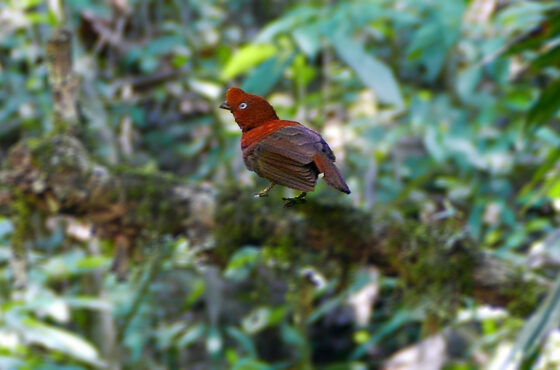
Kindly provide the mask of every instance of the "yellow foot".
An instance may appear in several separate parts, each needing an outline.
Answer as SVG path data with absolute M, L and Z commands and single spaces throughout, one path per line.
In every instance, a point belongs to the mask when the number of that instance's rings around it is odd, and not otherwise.
M 267 196 L 269 191 L 275 186 L 275 183 L 270 183 L 267 187 L 258 193 L 253 197 L 258 198 L 265 197 Z
M 298 204 L 302 204 L 306 202 L 305 196 L 306 198 L 306 192 L 302 192 L 301 194 L 296 197 L 292 198 L 283 198 L 283 199 L 286 203 L 284 204 L 284 208 L 288 208 L 294 206 Z

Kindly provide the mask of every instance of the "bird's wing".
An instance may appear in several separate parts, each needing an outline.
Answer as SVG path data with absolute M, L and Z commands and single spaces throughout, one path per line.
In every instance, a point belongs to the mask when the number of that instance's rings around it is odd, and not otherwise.
M 302 164 L 270 151 L 263 150 L 257 160 L 257 167 L 254 171 L 260 176 L 269 180 L 275 183 L 305 192 L 312 191 L 316 184 L 318 172 L 315 166 L 311 164 L 302 165 Z
M 311 191 L 315 186 L 319 172 L 314 162 L 314 156 L 319 153 L 323 153 L 334 160 L 334 156 L 331 150 L 318 133 L 301 125 L 282 128 L 267 136 L 255 145 L 247 159 L 247 165 L 249 169 L 253 170 L 262 177 L 266 178 L 278 184 L 302 191 Z
M 302 125 L 296 126 L 290 126 L 282 128 L 267 136 L 260 142 L 261 146 L 267 150 L 281 155 L 303 164 L 307 164 L 313 162 L 313 157 L 320 152 L 327 156 L 330 160 L 334 161 L 335 157 L 331 149 L 318 133 Z

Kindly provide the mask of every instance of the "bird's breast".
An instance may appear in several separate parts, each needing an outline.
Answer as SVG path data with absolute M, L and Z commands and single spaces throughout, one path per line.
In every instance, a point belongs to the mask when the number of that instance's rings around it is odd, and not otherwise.
M 267 136 L 275 132 L 280 129 L 291 126 L 296 126 L 301 124 L 294 121 L 274 120 L 265 123 L 248 131 L 242 132 L 241 145 L 242 151 L 254 144 L 258 142 Z

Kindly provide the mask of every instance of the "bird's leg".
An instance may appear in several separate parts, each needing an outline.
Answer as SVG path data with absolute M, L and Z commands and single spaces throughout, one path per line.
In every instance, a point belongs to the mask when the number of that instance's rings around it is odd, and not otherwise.
M 302 204 L 306 202 L 305 196 L 306 198 L 306 192 L 303 192 L 297 196 L 293 198 L 284 198 L 282 199 L 287 202 L 284 204 L 284 208 L 288 208 L 293 206 L 297 204 Z
M 256 193 L 255 198 L 259 198 L 267 196 L 269 191 L 276 185 L 275 183 L 271 182 L 268 186 L 257 194 Z

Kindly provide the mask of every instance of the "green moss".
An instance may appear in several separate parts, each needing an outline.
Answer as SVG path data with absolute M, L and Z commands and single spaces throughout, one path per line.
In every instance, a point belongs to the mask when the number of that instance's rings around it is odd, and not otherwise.
M 18 258 L 24 258 L 26 253 L 25 250 L 25 241 L 29 226 L 29 220 L 31 212 L 27 201 L 24 194 L 19 191 L 15 190 L 15 200 L 12 205 L 13 209 L 15 212 L 15 227 L 12 236 L 12 251 L 16 254 Z
M 397 226 L 388 237 L 387 242 L 393 265 L 397 267 L 403 284 L 405 304 L 412 306 L 421 305 L 429 315 L 442 318 L 452 318 L 463 297 L 471 293 L 473 282 L 472 272 L 477 260 L 477 245 L 464 234 L 462 225 L 457 220 L 447 220 L 439 223 L 432 223 L 428 225 L 412 221 Z
M 214 232 L 217 247 L 216 252 L 219 256 L 227 260 L 236 247 L 247 245 L 268 246 L 269 250 L 268 254 L 278 254 L 282 259 L 289 258 L 296 258 L 298 252 L 295 248 L 302 237 L 296 234 L 299 230 L 291 227 L 296 215 L 292 210 L 282 208 L 283 203 L 276 197 L 271 196 L 257 199 L 252 196 L 257 193 L 257 189 L 240 189 L 235 186 L 226 186 L 220 193 L 217 204 L 216 225 Z
M 509 312 L 513 315 L 522 316 L 526 316 L 533 312 L 537 306 L 539 301 L 543 298 L 547 290 L 545 287 L 535 281 L 524 278 L 522 271 L 518 271 L 512 281 L 512 283 L 502 290 L 501 293 L 509 302 L 506 307 Z
M 347 206 L 311 202 L 302 207 L 302 211 L 306 216 L 309 227 L 309 233 L 313 236 L 310 240 L 314 243 L 313 247 L 317 249 L 324 250 L 325 245 L 329 246 L 328 254 L 344 259 L 358 259 L 365 256 L 371 251 L 373 227 L 374 223 L 371 215 Z

